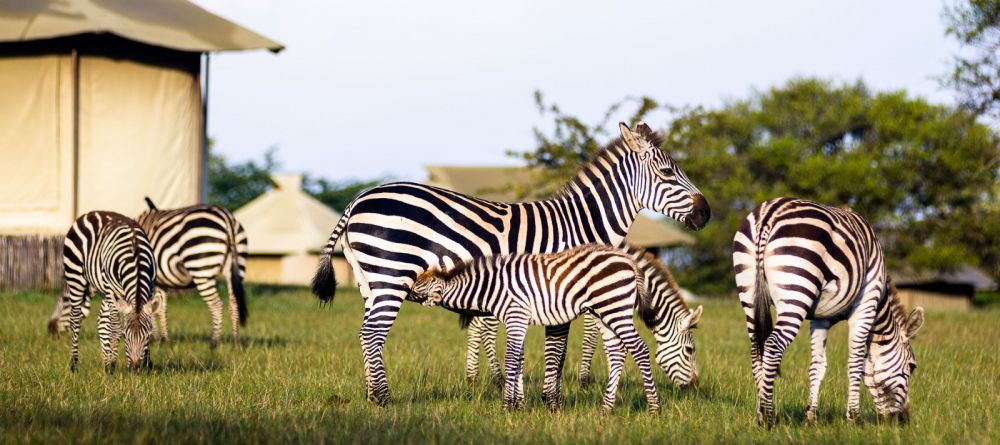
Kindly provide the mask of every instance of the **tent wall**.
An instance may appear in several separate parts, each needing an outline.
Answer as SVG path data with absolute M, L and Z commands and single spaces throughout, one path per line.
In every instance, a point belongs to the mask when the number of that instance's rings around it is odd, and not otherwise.
M 4 117 L 0 122 L 0 190 L 4 191 L 0 196 L 0 230 L 6 233 L 64 233 L 73 218 L 73 95 L 72 59 L 68 55 L 24 55 L 0 58 L 0 112 Z
M 199 54 L 171 50 L 133 42 L 111 35 L 86 35 L 48 40 L 0 44 L 0 121 L 0 201 L 0 234 L 63 234 L 77 214 L 96 209 L 115 210 L 131 216 L 144 209 L 143 196 L 151 196 L 162 209 L 198 203 L 204 167 L 201 150 L 202 121 Z M 79 53 L 78 72 L 74 66 L 73 51 Z

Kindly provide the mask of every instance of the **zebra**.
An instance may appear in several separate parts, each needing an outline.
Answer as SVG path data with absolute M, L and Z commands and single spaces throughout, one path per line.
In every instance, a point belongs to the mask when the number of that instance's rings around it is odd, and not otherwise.
M 149 335 L 153 325 L 152 314 L 156 309 L 152 299 L 155 283 L 156 269 L 151 246 L 142 228 L 134 221 L 120 214 L 106 211 L 91 211 L 77 218 L 64 238 L 63 260 L 66 291 L 63 304 L 68 310 L 68 321 L 71 334 L 71 351 L 70 368 L 74 373 L 77 369 L 79 333 L 83 318 L 83 305 L 89 301 L 93 291 L 103 295 L 99 317 L 98 330 L 106 372 L 113 372 L 117 362 L 119 338 L 123 337 L 128 365 L 131 370 L 152 366 L 149 356 Z
M 687 387 L 696 384 L 698 377 L 693 330 L 697 327 L 704 307 L 690 309 L 681 296 L 679 288 L 668 269 L 652 253 L 628 245 L 627 251 L 643 272 L 646 288 L 651 298 L 652 308 L 657 312 L 652 328 L 657 344 L 655 359 L 676 386 Z M 496 355 L 496 338 L 499 322 L 495 317 L 475 317 L 468 324 L 466 375 L 467 380 L 473 380 L 478 376 L 480 346 L 484 349 L 494 381 L 501 381 L 498 359 Z M 584 328 L 583 351 L 580 367 L 580 381 L 590 383 L 590 367 L 600 334 L 600 325 L 592 315 L 584 314 Z
M 158 335 L 161 341 L 168 341 L 166 289 L 195 287 L 208 306 L 212 317 L 211 348 L 217 347 L 221 332 L 223 308 L 216 287 L 216 277 L 223 274 L 228 282 L 230 316 L 234 341 L 239 342 L 239 326 L 246 323 L 248 312 L 243 284 L 247 255 L 247 238 L 244 229 L 228 210 L 214 205 L 198 205 L 169 210 L 159 210 L 150 198 L 145 197 L 147 208 L 137 219 L 151 241 L 157 264 L 157 288 L 154 295 L 159 310 L 155 313 L 159 323 Z M 67 326 L 68 310 L 57 305 L 49 324 L 50 332 L 56 333 Z M 89 308 L 89 303 L 84 309 L 85 317 Z
M 886 272 L 882 250 L 872 227 L 860 216 L 852 211 L 794 198 L 776 198 L 763 203 L 746 217 L 735 236 L 733 244 L 733 260 L 739 299 L 745 313 L 751 346 L 751 366 L 757 389 L 757 422 L 771 426 L 774 422 L 774 383 L 785 348 L 795 337 L 805 319 L 809 318 L 812 356 L 809 372 L 810 392 L 806 421 L 814 421 L 817 416 L 819 389 L 827 367 L 825 348 L 828 331 L 837 321 L 848 320 L 849 339 L 847 420 L 855 420 L 859 413 L 860 385 L 863 379 L 873 397 L 879 416 L 906 419 L 908 415 L 908 392 L 910 379 L 916 367 L 916 359 L 909 342 L 923 325 L 924 309 L 918 306 L 907 316 Z M 771 305 L 775 308 L 776 320 L 772 320 Z
M 331 262 L 334 246 L 343 237 L 343 252 L 353 271 L 365 302 L 365 310 L 359 337 L 363 353 L 367 398 L 378 404 L 388 404 L 390 394 L 381 352 L 388 333 L 415 277 L 430 268 L 446 269 L 480 256 L 515 253 L 552 252 L 590 243 L 619 246 L 639 211 L 645 208 L 665 214 L 695 230 L 701 229 L 710 218 L 710 208 L 707 201 L 676 162 L 660 149 L 663 140 L 644 123 L 637 123 L 635 131 L 620 122 L 621 137 L 599 151 L 556 196 L 548 200 L 520 203 L 491 202 L 437 187 L 405 182 L 384 184 L 363 192 L 348 205 L 322 251 L 318 268 L 313 280 L 313 293 L 322 301 L 332 301 L 336 285 Z
M 505 361 L 504 408 L 515 409 L 524 403 L 523 376 L 523 344 L 528 324 L 545 325 L 548 337 L 551 330 L 567 331 L 570 322 L 584 313 L 592 313 L 601 327 L 609 355 L 609 380 L 601 408 L 606 411 L 613 409 L 624 360 L 625 348 L 631 354 L 643 377 L 649 411 L 659 411 L 659 402 L 650 367 L 649 352 L 639 336 L 632 321 L 634 308 L 638 307 L 643 320 L 649 325 L 653 324 L 656 314 L 646 290 L 642 273 L 629 254 L 613 247 L 596 244 L 590 244 L 557 253 L 539 254 L 517 254 L 481 257 L 444 272 L 431 269 L 421 274 L 412 286 L 410 298 L 427 306 L 439 305 L 453 310 L 493 314 L 504 323 L 507 335 L 507 352 Z M 547 394 L 547 399 L 558 398 L 558 394 Z

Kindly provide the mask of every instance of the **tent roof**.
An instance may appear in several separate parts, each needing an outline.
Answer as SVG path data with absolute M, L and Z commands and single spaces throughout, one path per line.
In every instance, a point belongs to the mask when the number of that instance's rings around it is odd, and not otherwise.
M 508 186 L 524 183 L 532 178 L 532 172 L 528 168 L 509 166 L 436 166 L 424 166 L 429 175 L 426 184 L 449 189 L 487 199 L 501 201 L 515 201 L 515 196 Z M 630 229 L 625 241 L 634 246 L 648 248 L 694 243 L 692 235 L 659 217 L 654 218 L 641 213 Z
M 271 255 L 300 254 L 319 251 L 325 244 L 332 230 L 342 215 L 300 190 L 303 176 L 296 174 L 274 174 L 272 178 L 274 189 L 258 197 L 235 212 L 236 217 L 247 231 L 249 253 Z
M 889 271 L 896 285 L 904 287 L 919 286 L 934 283 L 940 283 L 971 286 L 975 291 L 985 291 L 997 289 L 997 284 L 992 277 L 981 269 L 968 265 L 964 265 L 951 272 L 925 271 L 916 271 L 907 268 Z
M 59 0 L 16 0 L 0 3 L 0 42 L 23 42 L 75 35 L 108 33 L 144 43 L 183 51 L 202 52 L 259 49 L 265 48 L 277 52 L 283 49 L 283 45 L 203 9 L 185 0 Z

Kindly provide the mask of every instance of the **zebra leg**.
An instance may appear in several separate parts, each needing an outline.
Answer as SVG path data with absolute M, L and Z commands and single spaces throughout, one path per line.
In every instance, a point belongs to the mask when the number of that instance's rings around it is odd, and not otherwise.
M 497 352 L 497 338 L 500 325 L 500 321 L 495 317 L 478 317 L 477 319 L 482 321 L 483 327 L 481 335 L 483 344 L 483 349 L 488 360 L 491 378 L 494 383 L 498 386 L 502 386 L 504 381 Z
M 594 315 L 588 312 L 584 316 L 584 322 L 582 348 L 582 354 L 579 372 L 579 379 L 582 386 L 587 386 L 592 383 L 591 370 L 591 365 L 597 346 L 598 338 L 601 334 L 601 325 Z
M 544 402 L 551 411 L 559 411 L 563 405 L 563 400 L 560 387 L 563 367 L 566 355 L 567 344 L 569 333 L 570 323 L 554 326 L 546 326 L 545 353 L 545 373 L 542 397 Z
M 478 375 L 480 347 L 482 343 L 483 329 L 485 329 L 483 322 L 484 317 L 474 317 L 468 327 L 466 357 L 466 380 L 470 382 L 475 380 Z
M 650 356 L 649 350 L 638 334 L 632 321 L 632 307 L 628 306 L 628 314 L 610 314 L 602 317 L 602 322 L 609 327 L 632 356 L 639 369 L 644 382 L 649 412 L 659 412 L 660 404 L 651 369 Z M 615 319 L 621 320 L 618 325 L 612 324 Z
M 849 339 L 848 344 L 848 397 L 846 417 L 850 421 L 856 419 L 860 411 L 860 386 L 862 382 L 864 364 L 871 328 L 874 322 L 880 291 L 872 292 L 866 291 L 859 306 L 853 312 L 848 320 Z
M 620 339 L 608 328 L 604 327 L 599 323 L 598 327 L 602 335 L 607 360 L 609 377 L 605 392 L 602 401 L 602 412 L 607 415 L 614 407 L 625 360 L 626 351 L 623 347 Z
M 366 300 L 365 315 L 359 335 L 365 363 L 366 387 L 366 396 L 370 401 L 383 406 L 389 403 L 391 398 L 382 355 L 382 350 L 388 334 L 397 316 L 408 290 L 401 290 L 394 285 L 393 288 L 385 287 L 374 290 L 372 296 Z
M 222 304 L 219 298 L 214 278 L 194 277 L 193 280 L 197 289 L 203 300 L 208 306 L 212 320 L 211 349 L 215 349 L 218 345 L 221 334 L 222 316 Z
M 70 306 L 68 323 L 71 334 L 71 353 L 70 368 L 71 372 L 75 372 L 77 367 L 79 354 L 78 350 L 79 334 L 83 319 L 85 315 L 84 308 L 89 307 L 89 303 L 90 292 L 88 283 L 84 280 L 82 276 L 77 275 L 71 280 L 67 275 L 66 284 L 69 289 L 69 300 L 65 303 Z
M 505 379 L 503 405 L 506 410 L 516 410 L 524 404 L 523 379 L 523 346 L 529 319 L 529 315 L 517 313 L 506 316 L 504 320 L 507 336 L 507 350 L 505 360 Z
M 120 324 L 118 311 L 110 297 L 106 296 L 102 300 L 98 323 L 98 334 L 103 354 L 105 370 L 109 374 L 114 372 L 116 366 L 118 351 L 117 349 L 120 332 L 119 328 Z
M 774 329 L 765 342 L 761 365 L 761 381 L 758 385 L 758 410 L 757 414 L 758 422 L 764 424 L 770 428 L 775 422 L 774 391 L 775 381 L 779 371 L 784 352 L 787 347 L 796 336 L 805 317 L 805 308 L 799 305 L 785 303 L 785 301 L 798 301 L 803 295 L 796 293 L 797 298 L 793 299 L 786 294 L 794 291 L 786 291 L 775 286 L 772 292 L 775 297 L 777 315 Z
M 159 339 L 161 343 L 165 343 L 169 341 L 167 318 L 167 293 L 163 289 L 157 288 L 154 293 L 154 300 L 159 298 L 159 303 L 157 315 L 159 322 Z M 154 322 L 154 327 L 157 325 Z
M 232 329 L 233 342 L 238 345 L 240 344 L 239 328 L 240 324 L 239 317 L 239 307 L 236 298 L 234 278 L 232 274 L 232 268 L 229 262 L 226 262 L 223 267 L 224 271 L 223 274 L 226 280 L 228 291 L 228 306 Z M 236 261 L 235 254 L 231 255 L 230 261 Z
M 809 370 L 810 390 L 808 407 L 806 413 L 806 422 L 812 422 L 817 420 L 817 416 L 820 390 L 821 384 L 827 370 L 826 343 L 829 330 L 831 323 L 826 320 L 812 320 L 810 323 L 810 329 L 811 351 L 812 358 Z

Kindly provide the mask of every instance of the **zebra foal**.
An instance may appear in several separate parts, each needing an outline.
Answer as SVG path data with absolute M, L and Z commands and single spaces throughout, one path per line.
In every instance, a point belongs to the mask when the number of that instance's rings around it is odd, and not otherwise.
M 131 219 L 113 212 L 95 211 L 79 216 L 65 236 L 63 255 L 65 285 L 67 290 L 61 297 L 69 315 L 68 322 L 71 333 L 71 352 L 70 369 L 75 372 L 78 361 L 78 342 L 85 306 L 89 306 L 89 299 L 94 292 L 100 292 L 103 298 L 98 323 L 98 334 L 104 358 L 105 369 L 112 373 L 117 363 L 119 337 L 123 337 L 129 369 L 136 370 L 142 365 L 151 366 L 149 355 L 149 335 L 152 328 L 152 314 L 156 309 L 153 297 L 156 268 L 150 244 L 141 227 Z
M 745 313 L 751 346 L 751 366 L 757 388 L 757 420 L 770 426 L 774 423 L 774 384 L 784 350 L 797 334 L 804 320 L 809 318 L 812 356 L 810 368 L 810 394 L 806 421 L 816 420 L 820 385 L 827 369 L 825 348 L 828 331 L 833 324 L 847 319 L 849 336 L 847 420 L 856 419 L 859 413 L 860 387 L 863 380 L 873 397 L 879 416 L 907 419 L 909 407 L 909 382 L 917 364 L 910 342 L 924 322 L 923 308 L 918 307 L 907 316 L 886 272 L 882 250 L 873 229 L 862 217 L 851 211 L 793 198 L 778 198 L 762 203 L 747 216 L 733 239 L 733 258 L 739 299 Z M 771 306 L 776 311 L 776 320 L 772 319 Z
M 552 329 L 565 330 L 570 322 L 584 313 L 593 313 L 601 327 L 606 344 L 623 358 L 622 346 L 631 354 L 642 373 L 649 411 L 658 411 L 660 406 L 650 367 L 649 352 L 636 331 L 632 318 L 636 305 L 647 323 L 655 317 L 645 290 L 642 274 L 628 254 L 616 248 L 592 244 L 553 254 L 519 254 L 478 258 L 446 272 L 430 270 L 423 273 L 415 280 L 410 298 L 429 306 L 439 305 L 455 311 L 493 314 L 504 324 L 507 334 L 504 383 L 504 408 L 514 409 L 523 405 L 523 344 L 528 324 L 546 325 L 547 337 Z M 623 360 L 610 362 L 609 379 L 602 406 L 605 411 L 613 409 L 623 364 Z

